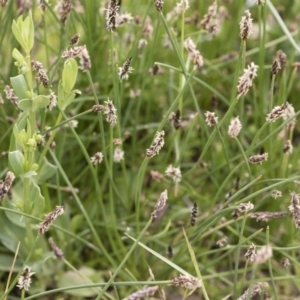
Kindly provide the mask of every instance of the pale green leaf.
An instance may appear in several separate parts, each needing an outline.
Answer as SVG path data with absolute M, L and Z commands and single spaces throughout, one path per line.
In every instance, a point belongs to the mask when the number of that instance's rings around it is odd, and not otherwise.
M 9 160 L 9 164 L 13 172 L 16 176 L 20 176 L 23 175 L 24 171 L 24 157 L 21 151 L 17 150 L 16 151 L 10 152 L 9 152 L 8 156 Z
M 32 110 L 33 104 L 33 103 L 32 99 L 24 99 L 22 100 L 17 103 L 17 107 L 21 110 L 23 111 L 27 111 Z
M 78 66 L 76 60 L 72 58 L 71 58 L 64 63 L 64 67 L 62 77 L 62 82 L 65 93 L 70 93 L 72 90 L 75 84 L 77 77 L 78 70 Z
M 27 91 L 28 90 L 27 87 L 26 81 L 23 75 L 20 74 L 20 75 L 13 77 L 10 78 L 10 81 L 15 93 L 18 97 L 20 100 L 28 98 Z

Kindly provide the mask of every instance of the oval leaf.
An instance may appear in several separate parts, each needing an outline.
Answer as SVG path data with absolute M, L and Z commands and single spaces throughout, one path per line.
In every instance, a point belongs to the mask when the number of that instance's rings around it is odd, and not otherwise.
M 33 111 L 36 111 L 37 109 L 44 108 L 49 105 L 50 101 L 50 98 L 46 96 L 42 95 L 40 95 L 33 98 Z
M 17 103 L 17 107 L 21 110 L 23 111 L 27 111 L 32 110 L 33 103 L 32 99 L 24 99 L 22 100 Z
M 74 86 L 77 78 L 78 68 L 78 66 L 75 60 L 76 59 L 71 58 L 64 63 L 64 67 L 62 77 L 62 82 L 65 93 L 70 93 Z
M 15 93 L 18 97 L 20 100 L 28 98 L 27 91 L 27 85 L 24 76 L 20 74 L 20 75 L 13 77 L 10 78 L 10 81 Z
M 16 151 L 10 152 L 9 153 L 9 164 L 13 172 L 16 176 L 21 176 L 24 172 L 23 165 L 24 167 L 24 157 L 21 151 L 17 150 Z

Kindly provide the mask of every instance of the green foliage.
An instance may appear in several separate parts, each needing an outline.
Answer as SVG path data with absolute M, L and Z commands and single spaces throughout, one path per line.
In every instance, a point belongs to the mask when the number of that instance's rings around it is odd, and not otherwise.
M 296 19 L 300 6 L 299 1 L 291 1 L 287 7 L 282 7 L 282 1 L 276 0 L 246 7 L 252 1 L 218 1 L 217 6 L 209 10 L 216 13 L 206 25 L 203 21 L 213 1 L 189 1 L 190 8 L 182 13 L 175 9 L 176 1 L 164 1 L 162 12 L 158 13 L 153 1 L 120 1 L 120 14 L 131 13 L 112 32 L 108 31 L 104 1 L 72 1 L 72 10 L 60 16 L 56 5 L 59 1 L 49 0 L 43 12 L 33 0 L 30 11 L 15 0 L 0 8 L 0 51 L 0 91 L 10 84 L 16 97 L 3 94 L 4 104 L 0 103 L 0 175 L 5 184 L 9 169 L 16 177 L 9 193 L 0 185 L 0 197 L 4 191 L 5 197 L 0 203 L 0 271 L 1 275 L 0 292 L 5 290 L 10 267 L 14 270 L 6 293 L 0 293 L 0 300 L 9 295 L 7 299 L 49 299 L 53 293 L 55 298 L 82 299 L 122 299 L 146 286 L 158 286 L 165 291 L 167 299 L 238 299 L 246 289 L 260 282 L 269 282 L 267 293 L 275 300 L 285 297 L 295 298 L 300 291 L 299 234 L 294 218 L 290 216 L 291 192 L 299 193 L 299 122 L 294 122 L 300 115 L 298 72 L 299 38 Z M 246 261 L 245 254 L 253 242 L 259 249 L 270 244 L 274 255 L 261 265 Z M 296 113 L 269 123 L 265 119 L 275 106 L 280 107 L 288 101 Z M 239 23 L 246 9 L 250 9 L 254 33 L 246 40 L 241 40 Z M 15 285 L 26 264 L 36 273 L 28 291 L 22 291 Z M 202 286 L 196 290 L 173 286 L 174 280 L 180 275 L 197 277 Z M 258 67 L 246 92 L 240 98 L 241 76 L 251 63 Z M 282 218 L 256 222 L 252 213 L 282 212 L 287 214 Z M 238 116 L 243 128 L 235 138 L 227 134 L 231 120 Z M 287 55 L 276 75 L 271 75 L 275 59 L 279 59 L 279 49 Z M 118 78 L 123 63 L 131 57 L 128 80 Z M 151 215 L 162 207 L 162 193 L 165 189 L 169 192 L 165 208 L 155 220 Z M 250 157 L 268 152 L 268 159 L 260 164 L 251 164 Z M 63 253 L 63 257 L 57 258 L 48 242 L 51 236 Z M 254 209 L 248 212 L 238 212 L 239 205 L 253 203 Z M 81 35 L 78 47 L 68 43 L 77 32 Z M 216 114 L 217 121 L 208 123 L 206 111 Z M 159 153 L 150 158 L 146 156 L 146 149 L 158 149 Z M 294 148 L 292 153 L 283 153 L 289 139 Z M 288 258 L 292 266 L 286 269 L 281 266 L 282 258 Z M 156 140 L 156 133 L 164 130 L 164 142 Z M 282 198 L 272 199 L 274 189 L 282 192 Z M 64 209 L 64 214 L 53 217 L 57 206 Z M 45 234 L 38 234 L 45 223 L 51 225 Z M 116 113 L 117 124 L 112 127 L 110 115 Z M 162 291 L 158 289 L 154 297 L 163 300 Z M 195 45 L 186 47 L 188 37 Z

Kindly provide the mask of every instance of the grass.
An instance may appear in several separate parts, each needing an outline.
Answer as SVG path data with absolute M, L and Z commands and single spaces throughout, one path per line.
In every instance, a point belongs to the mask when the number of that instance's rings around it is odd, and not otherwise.
M 56 1 L 49 0 L 43 12 L 34 0 L 24 11 L 14 0 L 0 7 L 0 92 L 9 84 L 22 102 L 15 105 L 3 91 L 0 109 L 0 177 L 5 182 L 0 184 L 0 191 L 3 195 L 0 208 L 0 299 L 96 299 L 124 299 L 135 292 L 131 299 L 151 299 L 152 290 L 157 299 L 300 299 L 299 228 L 300 211 L 298 202 L 299 184 L 299 124 L 290 125 L 300 114 L 298 96 L 300 87 L 298 82 L 299 36 L 297 19 L 300 3 L 291 0 L 286 8 L 277 0 L 266 0 L 264 5 L 252 4 L 248 7 L 241 1 L 218 1 L 216 15 L 206 29 L 199 24 L 214 1 L 190 1 L 190 8 L 183 12 L 171 15 L 177 1 L 165 1 L 161 12 L 157 11 L 153 1 L 122 1 L 120 11 L 132 15 L 133 19 L 110 32 L 106 28 L 105 1 L 72 1 L 73 6 L 64 24 L 55 10 Z M 76 33 L 80 34 L 79 46 L 86 46 L 92 66 L 76 72 L 81 61 L 62 58 L 63 51 L 72 47 L 68 43 Z M 296 112 L 269 124 L 265 119 L 275 106 L 282 106 L 287 100 Z M 240 37 L 240 20 L 248 8 L 253 19 L 253 32 L 246 40 Z M 259 67 L 248 90 L 240 90 L 241 77 L 252 62 Z M 37 72 L 31 70 L 30 60 L 41 61 L 50 82 L 45 86 L 36 78 Z M 11 26 L 21 15 L 28 20 L 19 27 L 20 31 L 28 29 L 29 37 L 24 46 Z M 285 216 L 264 222 L 251 218 L 253 212 L 286 212 Z M 26 265 L 34 274 L 28 291 L 16 287 Z M 43 220 L 52 217 L 57 206 L 63 206 L 65 212 L 57 217 L 44 234 L 39 234 Z M 233 139 L 227 134 L 231 119 L 238 116 L 242 126 L 240 133 Z M 272 76 L 271 69 L 280 49 L 287 55 L 285 65 Z M 120 81 L 118 70 L 130 58 L 133 69 L 128 78 Z M 115 127 L 108 122 L 107 99 L 112 100 L 117 116 Z M 246 260 L 245 254 L 252 244 L 256 245 L 257 261 Z M 51 91 L 58 95 L 58 106 L 46 109 Z M 51 236 L 64 257 L 57 257 L 47 241 Z M 9 193 L 5 188 L 9 170 L 16 176 Z M 257 161 L 262 153 L 268 153 L 268 159 L 260 164 L 250 164 L 249 157 Z M 215 113 L 217 124 L 207 125 L 207 112 Z M 102 152 L 104 161 L 95 165 L 91 159 L 98 152 Z M 186 48 L 187 37 L 196 44 L 190 55 Z M 284 153 L 283 148 L 287 140 L 291 141 L 293 153 Z M 179 112 L 181 125 L 177 129 L 169 120 L 172 113 L 178 123 Z M 164 132 L 164 146 L 157 140 L 157 132 Z M 201 65 L 200 53 L 203 58 L 203 66 L 194 69 L 194 56 Z M 217 21 L 218 29 L 215 34 L 207 32 Z M 275 189 L 283 195 L 275 200 L 271 195 Z M 272 249 L 272 255 L 260 254 L 261 250 Z M 121 150 L 121 157 L 115 158 L 115 149 Z M 146 157 L 146 149 L 158 152 Z M 290 266 L 282 266 L 283 259 L 288 259 Z M 28 48 L 31 32 L 34 45 Z M 196 225 L 191 225 L 192 208 Z M 155 65 L 161 74 L 153 74 Z M 169 199 L 164 203 L 165 189 Z M 38 143 L 43 135 L 45 143 Z M 255 290 L 262 292 L 254 297 Z

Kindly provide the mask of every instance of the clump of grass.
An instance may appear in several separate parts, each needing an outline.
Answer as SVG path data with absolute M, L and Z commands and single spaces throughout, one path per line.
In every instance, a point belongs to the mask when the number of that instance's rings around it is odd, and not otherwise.
M 280 1 L 257 1 L 251 4 L 210 1 L 204 4 L 196 1 L 150 1 L 136 5 L 131 1 L 50 1 L 0 1 L 0 40 L 2 59 L 0 63 L 0 142 L 1 163 L 0 174 L 1 266 L 0 299 L 46 299 L 51 294 L 72 299 L 138 299 L 152 296 L 162 299 L 188 299 L 192 293 L 200 299 L 250 299 L 258 296 L 279 299 L 285 296 L 295 298 L 300 293 L 298 251 L 298 230 L 300 226 L 298 141 L 299 135 L 299 110 L 297 72 L 299 68 L 296 13 L 300 9 L 298 2 L 282 10 Z

